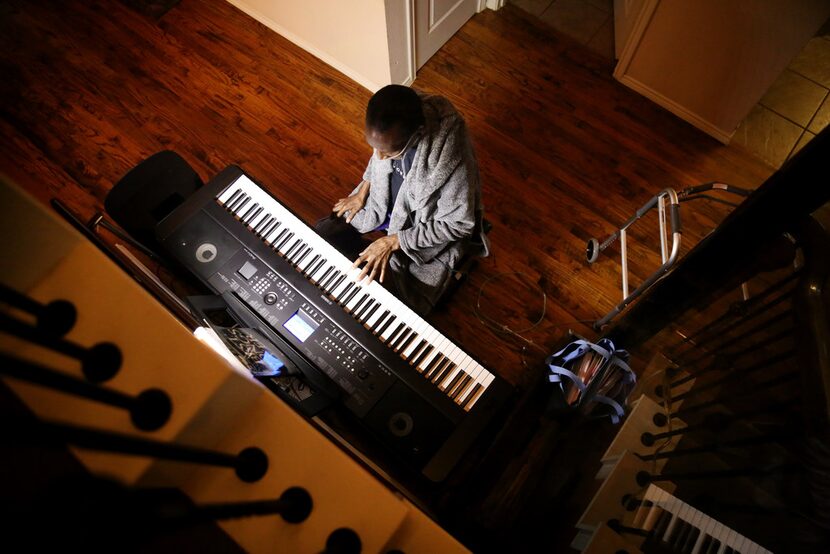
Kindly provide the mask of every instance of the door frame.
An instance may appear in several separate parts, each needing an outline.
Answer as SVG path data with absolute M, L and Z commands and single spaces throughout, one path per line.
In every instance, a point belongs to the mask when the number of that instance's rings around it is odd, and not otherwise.
M 399 5 L 400 0 L 385 0 L 386 9 L 387 33 L 390 56 L 390 74 L 391 82 L 409 86 L 413 83 L 417 75 L 416 41 L 415 26 L 415 0 L 404 0 L 404 10 L 390 10 L 394 3 Z M 505 5 L 506 0 L 477 0 L 476 14 L 488 8 L 496 11 Z M 391 38 L 395 32 L 404 36 L 404 42 L 399 41 L 395 44 Z

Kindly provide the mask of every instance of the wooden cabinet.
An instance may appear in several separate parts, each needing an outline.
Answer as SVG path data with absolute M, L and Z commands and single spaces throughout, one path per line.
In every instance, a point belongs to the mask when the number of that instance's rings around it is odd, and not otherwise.
M 729 0 L 615 0 L 615 30 L 618 35 L 618 63 L 613 74 L 616 79 L 724 143 L 728 143 L 737 127 L 782 71 L 830 16 L 830 2 L 821 0 Z

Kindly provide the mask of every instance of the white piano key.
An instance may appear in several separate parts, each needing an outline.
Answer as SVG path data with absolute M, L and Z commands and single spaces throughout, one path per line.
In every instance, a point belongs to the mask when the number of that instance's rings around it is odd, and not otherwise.
M 408 346 L 401 354 L 403 358 L 408 360 L 413 353 L 416 349 L 421 344 L 422 340 L 422 334 L 425 328 L 424 324 L 418 324 L 414 329 L 415 336 Z
M 355 308 L 361 300 L 365 298 L 366 292 L 360 288 L 358 291 L 346 305 L 346 309 L 350 312 Z
M 464 407 L 465 411 L 470 411 L 475 405 L 482 396 L 492 382 L 494 381 L 495 377 L 493 374 L 489 374 L 481 382 L 481 387 L 480 391 L 475 398 L 473 398 L 467 401 L 468 402 Z
M 381 334 L 380 337 L 381 340 L 384 341 L 388 340 L 393 333 L 399 328 L 399 326 L 404 324 L 396 314 L 395 319 L 386 328 Z
M 331 292 L 332 297 L 339 300 L 339 299 L 342 294 L 348 287 L 351 283 L 351 282 L 347 274 L 345 277 Z
M 309 275 L 309 279 L 316 283 L 325 275 L 331 270 L 331 266 L 327 260 L 320 264 L 319 267 L 314 272 Z
M 365 322 L 366 327 L 370 329 L 374 329 L 375 325 L 380 321 L 382 317 L 388 317 L 389 313 L 387 309 L 382 305 L 380 305 L 373 315 Z
M 475 384 L 482 385 L 482 380 L 483 382 L 481 371 L 477 371 L 473 376 L 472 384 L 461 394 L 456 398 L 456 402 L 462 406 L 467 400 L 469 396 L 475 388 Z
M 466 376 L 470 376 L 468 371 L 471 367 L 473 362 L 471 358 L 467 357 L 467 359 L 457 366 L 457 370 L 445 380 L 444 389 L 447 394 L 452 394 L 454 387 Z M 454 380 L 456 384 L 453 384 Z
M 692 526 L 698 529 L 699 533 L 691 549 L 691 554 L 699 554 L 705 535 L 702 528 L 705 526 L 705 519 L 701 511 L 694 510 L 690 517 L 689 522 Z
M 459 354 L 460 350 L 457 350 L 454 354 L 454 356 L 450 358 L 455 367 L 444 376 L 437 384 L 438 388 L 443 391 L 446 391 L 449 386 L 460 372 L 462 372 L 461 362 Z
M 225 190 L 216 197 L 220 204 L 224 205 L 234 194 L 241 191 L 240 187 L 233 184 L 225 188 Z

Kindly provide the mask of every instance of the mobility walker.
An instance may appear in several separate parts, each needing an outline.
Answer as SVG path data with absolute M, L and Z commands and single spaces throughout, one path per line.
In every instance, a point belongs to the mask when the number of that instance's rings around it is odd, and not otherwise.
M 712 181 L 684 189 L 678 193 L 673 188 L 666 188 L 650 199 L 619 229 L 601 243 L 595 238 L 588 239 L 586 254 L 588 264 L 597 261 L 599 254 L 619 239 L 620 243 L 622 274 L 622 290 L 623 300 L 608 313 L 593 324 L 593 328 L 598 331 L 607 324 L 627 306 L 644 293 L 648 288 L 669 271 L 678 258 L 682 233 L 681 229 L 680 202 L 703 198 L 733 206 L 738 204 L 704 193 L 713 190 L 717 190 L 744 197 L 748 196 L 752 191 L 723 183 Z M 656 206 L 658 211 L 659 230 L 662 264 L 630 294 L 629 289 L 627 250 L 627 229 Z M 666 214 L 667 210 L 669 214 L 668 223 Z M 669 247 L 669 235 L 672 241 Z

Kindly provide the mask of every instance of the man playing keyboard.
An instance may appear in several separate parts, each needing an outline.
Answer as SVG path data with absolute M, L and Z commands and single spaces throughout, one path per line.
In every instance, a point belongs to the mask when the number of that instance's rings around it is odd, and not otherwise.
M 488 246 L 482 228 L 481 190 L 477 163 L 463 118 L 446 98 L 421 94 L 406 86 L 390 85 L 381 89 L 371 97 L 366 110 L 365 135 L 367 142 L 374 150 L 361 182 L 349 196 L 335 202 L 332 216 L 317 223 L 317 232 L 350 259 L 355 259 L 355 267 L 362 267 L 360 278 L 377 279 L 422 316 L 432 309 L 449 284 L 453 269 L 465 255 L 487 256 Z M 363 235 L 380 230 L 386 234 L 371 241 Z

